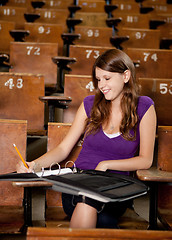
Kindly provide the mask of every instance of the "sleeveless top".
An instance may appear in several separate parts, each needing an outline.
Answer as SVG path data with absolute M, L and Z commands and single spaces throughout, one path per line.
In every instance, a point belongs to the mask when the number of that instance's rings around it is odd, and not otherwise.
M 138 117 L 139 115 L 139 120 L 136 133 L 136 138 L 134 141 L 130 141 L 126 140 L 120 135 L 110 138 L 105 134 L 102 128 L 95 134 L 86 136 L 83 144 L 82 149 L 75 163 L 78 168 L 85 170 L 91 169 L 95 169 L 99 162 L 107 160 L 113 160 L 126 159 L 134 157 L 138 149 L 140 141 L 140 135 L 139 131 L 140 121 L 151 105 L 155 105 L 152 99 L 146 96 L 140 96 L 138 102 L 137 111 Z M 94 95 L 90 95 L 92 96 L 87 96 L 84 100 L 84 106 L 87 116 L 90 117 L 90 115 L 94 100 Z M 129 172 L 123 172 L 115 171 L 118 173 L 125 174 L 129 175 Z

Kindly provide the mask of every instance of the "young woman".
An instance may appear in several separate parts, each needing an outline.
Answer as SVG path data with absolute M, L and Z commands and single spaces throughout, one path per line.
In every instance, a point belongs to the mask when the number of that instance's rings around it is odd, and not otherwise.
M 134 171 L 140 169 L 148 169 L 152 165 L 156 130 L 156 115 L 153 102 L 149 97 L 143 96 L 139 96 L 139 88 L 135 76 L 135 69 L 132 61 L 122 50 L 112 49 L 105 52 L 97 58 L 93 67 L 93 81 L 96 91 L 95 96 L 89 96 L 84 99 L 78 110 L 74 121 L 67 136 L 56 148 L 37 159 L 28 163 L 30 169 L 26 169 L 20 162 L 17 166 L 17 172 L 30 172 L 38 168 L 50 166 L 53 162 L 60 162 L 66 158 L 78 140 L 81 134 L 85 133 L 84 141 L 82 149 L 75 163 L 78 168 L 83 169 L 94 169 L 102 171 L 112 170 L 122 174 L 129 174 L 130 171 Z M 120 203 L 109 203 L 105 204 L 85 197 L 81 197 L 63 194 L 62 199 L 64 210 L 71 218 L 70 227 L 75 228 L 83 228 L 104 227 L 113 228 L 117 227 L 117 220 L 125 211 L 128 206 L 131 205 L 131 201 L 127 201 Z M 136 157 L 136 153 L 139 148 L 139 153 Z

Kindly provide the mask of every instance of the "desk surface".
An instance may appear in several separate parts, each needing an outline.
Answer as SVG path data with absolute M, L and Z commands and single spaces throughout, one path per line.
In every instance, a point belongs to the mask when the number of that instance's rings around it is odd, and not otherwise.
M 51 187 L 52 185 L 52 183 L 44 181 L 29 181 L 27 182 L 15 182 L 11 183 L 15 186 L 22 187 Z
M 162 182 L 172 182 L 172 172 L 170 172 L 159 170 L 155 167 L 153 167 L 147 170 L 137 170 L 137 172 L 136 172 L 139 179 L 143 181 L 147 181 Z

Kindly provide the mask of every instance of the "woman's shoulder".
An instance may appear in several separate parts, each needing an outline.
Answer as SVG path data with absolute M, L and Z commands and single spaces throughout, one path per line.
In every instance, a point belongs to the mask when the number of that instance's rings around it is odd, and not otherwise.
M 146 112 L 152 104 L 153 106 L 154 104 L 154 102 L 150 97 L 146 96 L 140 96 L 138 100 L 138 106 L 137 108 L 138 114 L 140 118 L 141 119 Z
M 93 105 L 94 101 L 95 95 L 90 95 L 86 97 L 85 97 L 83 101 L 84 102 L 84 106 L 87 116 L 90 116 L 91 109 Z

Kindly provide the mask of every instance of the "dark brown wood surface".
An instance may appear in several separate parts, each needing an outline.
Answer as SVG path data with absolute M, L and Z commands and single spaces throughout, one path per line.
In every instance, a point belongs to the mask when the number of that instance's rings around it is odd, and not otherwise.
M 27 121 L 13 120 L 6 120 L 1 119 L 0 122 L 1 133 L 0 136 L 0 147 L 1 157 L 0 170 L 0 174 L 4 174 L 16 171 L 16 164 L 21 161 L 21 160 L 18 154 L 13 145 L 14 144 L 16 145 L 18 149 L 24 160 L 26 160 L 26 151 L 27 129 Z M 0 181 L 0 205 L 3 206 L 7 205 L 10 206 L 14 205 L 17 206 L 22 206 L 23 196 L 23 189 L 14 187 L 11 182 L 7 181 Z
M 27 30 L 30 32 L 29 35 L 25 39 L 26 42 L 32 42 L 57 43 L 58 45 L 58 55 L 62 55 L 63 53 L 63 41 L 61 37 L 61 35 L 64 31 L 65 28 L 64 25 L 60 24 L 41 23 L 25 23 L 25 30 Z
M 9 31 L 15 29 L 15 22 L 4 21 L 0 21 L 0 52 L 9 54 L 10 48 L 10 42 L 14 40 L 13 39 L 10 34 Z
M 149 240 L 156 239 L 166 240 L 172 238 L 172 232 L 166 231 L 162 231 L 140 230 L 133 230 L 111 229 L 74 229 L 66 228 L 62 229 L 54 228 L 28 228 L 27 235 L 27 240 L 46 240 L 50 239 L 52 240 L 63 239 L 63 238 L 67 240 L 78 239 L 82 240 L 85 239 L 93 240 L 96 239 L 105 239 L 103 240 L 110 239 L 117 240 L 122 239 L 120 240 L 129 239 L 137 240 L 140 239 L 151 239 Z
M 172 52 L 171 50 L 157 49 L 149 49 L 133 48 L 129 48 L 125 51 L 133 61 L 139 61 L 139 65 L 136 70 L 137 77 L 142 77 L 143 79 L 146 75 L 147 78 L 160 78 L 165 79 L 163 78 L 168 78 L 170 79 L 172 75 L 172 69 L 170 66 L 170 60 L 172 57 Z
M 48 123 L 48 143 L 47 150 L 49 151 L 54 148 L 61 142 L 68 132 L 71 126 L 71 124 L 63 123 Z M 56 192 L 51 190 L 47 190 L 46 195 L 47 193 L 47 205 L 50 206 L 57 206 L 61 205 L 61 193 Z M 67 158 L 67 159 L 63 161 L 60 165 L 62 166 L 60 167 L 65 167 L 65 165 L 68 161 L 72 161 L 67 164 L 66 167 L 71 167 L 75 161 L 81 149 L 81 142 L 79 141 L 70 154 Z
M 44 95 L 44 76 L 40 75 L 13 73 L 2 73 L 1 71 L 0 76 L 0 119 L 7 119 L 28 120 L 28 130 L 44 130 L 44 105 L 38 99 L 40 95 Z
M 172 77 L 171 79 L 163 78 L 157 78 L 151 77 L 153 78 L 139 78 L 138 81 L 140 85 L 141 89 L 140 94 L 143 95 L 149 96 L 154 101 L 157 117 L 158 125 L 172 125 L 172 110 L 171 112 L 172 106 Z M 148 70 L 149 72 L 149 68 L 147 65 Z
M 44 76 L 45 85 L 48 84 L 56 84 L 57 82 L 57 67 L 54 63 L 53 64 L 52 57 L 56 57 L 58 53 L 58 44 L 56 43 L 46 43 L 26 42 L 12 42 L 10 45 L 10 63 L 12 66 L 11 72 L 27 73 L 38 74 L 43 74 Z

